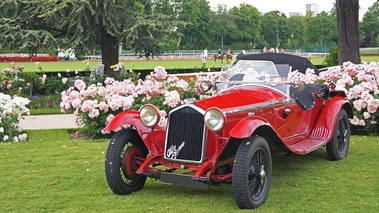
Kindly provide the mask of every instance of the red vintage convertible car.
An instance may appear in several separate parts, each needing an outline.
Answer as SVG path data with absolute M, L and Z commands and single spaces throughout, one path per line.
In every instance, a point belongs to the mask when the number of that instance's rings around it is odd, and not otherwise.
M 352 108 L 344 92 L 335 90 L 333 85 L 294 84 L 288 74 L 293 70 L 305 71 L 308 67 L 317 70 L 306 58 L 282 54 L 266 53 L 260 54 L 238 56 L 231 66 L 221 71 L 219 79 L 214 83 L 203 81 L 201 87 L 205 90 L 214 89 L 215 95 L 209 98 L 193 102 L 173 109 L 169 114 L 167 129 L 156 125 L 160 119 L 156 106 L 145 104 L 139 111 L 126 111 L 117 115 L 105 129 L 111 131 L 127 124 L 132 127 L 117 132 L 111 140 L 106 155 L 105 166 L 107 183 L 114 193 L 124 195 L 143 189 L 147 177 L 159 179 L 162 183 L 204 189 L 211 185 L 227 182 L 232 182 L 234 198 L 238 207 L 244 209 L 256 208 L 264 203 L 268 194 L 272 175 L 271 152 L 291 152 L 302 156 L 325 145 L 329 160 L 340 160 L 347 156 L 350 138 L 349 118 L 353 118 Z

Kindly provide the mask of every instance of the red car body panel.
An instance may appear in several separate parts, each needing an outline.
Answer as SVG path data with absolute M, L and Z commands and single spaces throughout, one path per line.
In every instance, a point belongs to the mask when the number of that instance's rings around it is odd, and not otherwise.
M 297 154 L 306 154 L 318 147 L 324 145 L 329 141 L 333 134 L 339 110 L 345 105 L 349 105 L 349 102 L 343 97 L 337 97 L 329 100 L 324 107 L 323 100 L 317 99 L 315 109 L 307 111 L 302 110 L 295 102 L 289 100 L 281 93 L 268 87 L 257 85 L 246 86 L 233 88 L 210 98 L 196 102 L 195 105 L 205 111 L 209 108 L 214 107 L 221 108 L 226 115 L 227 122 L 221 134 L 217 135 L 207 130 L 208 141 L 204 156 L 204 159 L 210 159 L 219 155 L 220 149 L 217 145 L 221 143 L 226 143 L 230 137 L 237 138 L 245 138 L 253 134 L 256 129 L 262 126 L 268 126 L 275 132 L 282 142 L 288 149 Z M 119 114 L 108 124 L 105 130 L 111 131 L 121 126 L 130 125 L 135 128 L 153 155 L 162 156 L 164 152 L 164 146 L 166 134 L 166 130 L 158 126 L 151 128 L 144 126 L 140 120 L 138 111 L 130 110 Z M 312 148 L 303 149 L 308 151 L 296 151 L 299 149 L 294 147 L 300 143 L 304 147 L 310 147 Z M 287 108 L 291 111 L 286 118 L 282 118 Z M 162 164 L 167 164 L 163 158 L 160 160 Z M 248 113 L 254 113 L 254 117 L 249 117 Z M 230 97 L 233 97 L 233 101 L 230 101 Z M 315 140 L 321 142 L 315 144 Z
M 333 87 L 325 85 L 295 84 L 286 80 L 281 82 L 271 80 L 279 77 L 275 63 L 264 61 L 250 62 L 247 57 L 246 63 L 236 62 L 235 67 L 226 69 L 224 73 L 220 73 L 220 79 L 212 85 L 208 84 L 217 94 L 208 98 L 174 108 L 168 114 L 167 127 L 163 128 L 159 126 L 147 127 L 141 122 L 139 111 L 130 110 L 119 114 L 106 126 L 105 131 L 111 131 L 130 125 L 138 134 L 148 150 L 144 157 L 140 155 L 126 158 L 132 160 L 126 165 L 128 172 L 161 180 L 163 183 L 198 188 L 223 182 L 232 179 L 232 175 L 237 175 L 237 180 L 254 181 L 258 177 L 262 181 L 255 181 L 259 185 L 264 183 L 267 178 L 266 174 L 271 173 L 271 157 L 270 152 L 290 152 L 301 155 L 307 154 L 329 143 L 327 149 L 333 145 L 328 151 L 337 158 L 336 150 L 340 147 L 348 147 L 349 129 L 348 119 L 353 117 L 352 108 L 343 91 L 336 91 Z M 252 71 L 242 65 L 256 65 Z M 145 118 L 157 118 L 157 114 L 148 114 Z M 135 138 L 136 134 L 133 130 L 125 132 Z M 130 147 L 143 145 L 139 140 Z M 306 65 L 301 61 L 297 65 L 301 68 Z M 113 177 L 113 166 L 108 175 Z M 121 157 L 117 154 L 112 160 L 117 160 Z M 262 187 L 258 192 L 269 189 Z M 240 171 L 237 166 L 246 167 Z M 290 65 L 282 62 L 277 65 Z M 251 159 L 245 158 L 249 153 Z M 125 186 L 121 184 L 116 190 Z M 244 186 L 236 189 L 249 188 Z M 144 146 L 139 149 L 146 150 Z
M 239 141 L 256 134 L 264 134 L 272 139 L 271 146 L 277 146 L 279 151 L 291 151 L 296 154 L 306 154 L 326 144 L 333 135 L 339 111 L 344 108 L 351 114 L 352 109 L 343 92 L 331 90 L 331 97 L 323 98 L 316 97 L 317 91 L 305 94 L 315 98 L 309 109 L 305 109 L 289 94 L 291 85 L 287 84 L 286 92 L 273 84 L 257 83 L 235 84 L 231 81 L 232 86 L 207 99 L 197 101 L 191 104 L 181 106 L 170 112 L 168 122 L 173 111 L 188 110 L 195 115 L 203 117 L 207 110 L 211 108 L 218 109 L 225 115 L 225 123 L 222 129 L 216 133 L 205 127 L 194 130 L 186 130 L 186 126 L 181 127 L 181 131 L 190 138 L 181 139 L 181 133 L 175 137 L 174 142 L 168 142 L 170 134 L 176 135 L 175 131 L 169 133 L 170 121 L 167 128 L 157 126 L 147 127 L 140 121 L 139 112 L 131 110 L 118 114 L 108 125 L 105 130 L 110 131 L 126 125 L 132 126 L 138 133 L 150 152 L 145 161 L 138 169 L 137 173 L 146 175 L 152 172 L 151 166 L 157 164 L 170 168 L 191 170 L 195 172 L 193 178 L 197 179 L 208 174 L 214 174 L 217 168 L 225 164 L 232 164 L 234 157 L 229 150 L 234 150 Z M 187 147 L 193 145 L 197 151 L 190 151 L 186 148 L 188 153 L 201 152 L 201 155 L 189 160 L 176 158 L 177 154 L 181 151 L 180 144 Z M 184 116 L 182 120 L 174 122 L 173 127 L 187 123 L 190 128 L 193 117 Z M 208 182 L 224 180 L 232 176 L 223 176 L 214 175 L 206 178 Z M 203 132 L 201 138 L 192 139 L 192 134 L 196 134 Z M 310 87 L 313 89 L 322 87 Z
M 140 119 L 139 112 L 132 110 L 127 110 L 129 111 L 122 112 L 116 115 L 105 128 L 105 131 L 112 131 L 117 129 L 117 128 L 129 125 L 136 129 L 141 138 L 144 142 L 148 149 L 151 150 L 152 154 L 157 155 L 162 155 L 164 151 L 165 131 L 162 127 L 157 126 L 153 128 L 149 128 L 142 123 Z

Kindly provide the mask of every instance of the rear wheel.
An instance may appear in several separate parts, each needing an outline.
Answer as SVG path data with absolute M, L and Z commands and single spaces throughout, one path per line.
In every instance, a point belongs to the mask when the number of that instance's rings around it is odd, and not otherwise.
M 234 197 L 238 207 L 242 209 L 248 209 L 257 208 L 265 202 L 269 189 L 271 180 L 272 170 L 271 154 L 267 143 L 265 139 L 257 136 L 255 136 L 244 139 L 240 145 L 237 151 L 233 168 L 233 176 L 232 180 Z
M 105 169 L 106 177 L 108 184 L 112 191 L 116 194 L 125 195 L 142 189 L 144 185 L 146 180 L 146 176 L 141 176 L 135 173 L 139 166 L 143 163 L 146 158 L 147 153 L 147 149 L 144 144 L 140 137 L 135 130 L 129 129 L 125 129 L 116 133 L 111 140 L 108 146 L 105 162 Z
M 331 140 L 326 146 L 328 157 L 329 159 L 334 161 L 336 160 L 340 160 L 346 157 L 348 152 L 350 140 L 350 124 L 347 113 L 344 109 L 341 109 L 337 119 L 336 124 L 335 130 L 333 136 Z

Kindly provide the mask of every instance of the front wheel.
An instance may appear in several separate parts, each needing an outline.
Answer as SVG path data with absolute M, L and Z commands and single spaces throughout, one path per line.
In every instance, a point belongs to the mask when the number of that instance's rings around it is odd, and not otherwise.
M 106 178 L 109 186 L 112 191 L 116 194 L 125 195 L 142 189 L 146 181 L 146 176 L 141 176 L 135 173 L 138 168 L 143 162 L 146 158 L 147 154 L 147 149 L 140 137 L 135 130 L 129 129 L 125 129 L 116 133 L 111 140 L 108 146 L 105 162 L 105 168 Z
M 272 170 L 271 154 L 267 143 L 264 138 L 257 136 L 252 136 L 254 137 L 247 138 L 242 141 L 237 151 L 233 167 L 233 177 L 232 181 L 234 198 L 238 207 L 242 209 L 253 209 L 258 207 L 264 203 L 268 194 L 271 180 Z
M 334 161 L 343 159 L 347 156 L 350 140 L 350 124 L 347 113 L 344 109 L 341 109 L 338 116 L 334 133 L 330 142 L 326 144 L 327 153 L 329 159 Z

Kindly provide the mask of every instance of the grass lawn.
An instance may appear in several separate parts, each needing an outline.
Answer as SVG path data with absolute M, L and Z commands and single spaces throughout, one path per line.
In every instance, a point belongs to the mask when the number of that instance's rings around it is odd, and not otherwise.
M 140 70 L 153 70 L 157 66 L 162 66 L 167 69 L 186 68 L 196 68 L 200 69 L 202 66 L 202 62 L 199 58 L 199 60 L 151 60 L 125 61 L 121 61 L 127 69 Z M 85 70 L 88 66 L 82 61 L 64 61 L 60 62 L 41 62 L 40 64 L 45 72 L 65 72 L 69 69 L 70 71 L 74 71 L 78 69 Z M 38 72 L 37 66 L 32 62 L 20 62 L 16 65 L 23 65 L 25 68 L 24 72 Z M 208 60 L 206 67 L 209 68 L 220 68 L 226 64 L 225 61 L 222 65 L 220 60 L 217 60 L 215 64 L 212 60 Z M 379 56 L 363 56 L 362 61 L 370 62 L 375 61 L 379 61 Z M 318 65 L 322 65 L 324 58 L 322 57 L 315 57 L 310 59 L 313 64 Z M 9 67 L 9 63 L 4 62 L 0 62 L 0 70 L 2 70 Z M 90 61 L 89 67 L 92 69 L 95 65 L 101 64 L 101 61 Z
M 205 190 L 192 189 L 166 185 L 149 178 L 144 188 L 140 191 L 127 196 L 120 196 L 113 194 L 107 185 L 104 172 L 104 161 L 108 140 L 83 141 L 70 140 L 66 130 L 35 130 L 27 131 L 30 141 L 18 143 L 0 143 L 0 212 L 152 212 L 247 212 L 238 209 L 233 198 L 231 185 L 226 184 Z M 335 162 L 327 160 L 326 150 L 322 148 L 306 156 L 273 156 L 273 173 L 272 182 L 268 198 L 265 204 L 255 211 L 260 212 L 377 212 L 379 205 L 377 201 L 379 180 L 379 168 L 378 163 L 379 139 L 375 137 L 352 136 L 349 153 L 346 159 Z
M 153 70 L 157 66 L 162 66 L 167 69 L 186 68 L 196 68 L 200 69 L 202 66 L 202 60 L 148 60 L 150 61 L 142 60 L 137 61 L 121 61 L 127 70 L 133 69 L 134 70 Z M 71 72 L 77 70 L 77 69 L 84 70 L 87 68 L 87 64 L 82 61 L 63 61 L 59 62 L 40 62 L 40 66 L 42 67 L 45 72 L 65 72 L 69 69 Z M 25 67 L 24 72 L 38 72 L 37 66 L 32 62 L 19 62 L 15 65 L 22 65 Z M 225 65 L 225 61 L 222 65 L 218 59 L 215 64 L 212 60 L 208 60 L 206 68 L 220 68 Z M 101 64 L 101 61 L 90 61 L 89 67 L 92 69 L 95 66 Z M 0 62 L 0 70 L 2 70 L 9 67 L 9 63 L 4 62 Z

